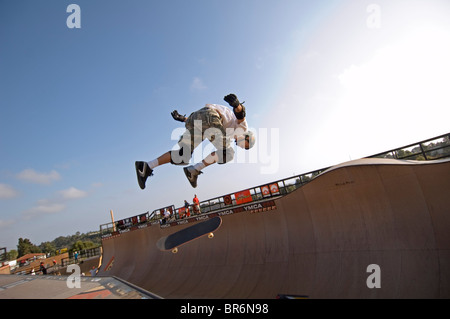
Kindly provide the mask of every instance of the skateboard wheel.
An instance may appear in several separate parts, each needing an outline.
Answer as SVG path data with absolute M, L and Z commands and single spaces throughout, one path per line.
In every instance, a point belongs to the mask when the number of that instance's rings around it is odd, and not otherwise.
M 172 248 L 172 253 L 174 253 L 174 254 L 178 252 L 178 248 L 174 248 L 173 250 Z
M 214 234 L 212 232 L 208 234 L 208 238 L 210 239 L 214 237 Z

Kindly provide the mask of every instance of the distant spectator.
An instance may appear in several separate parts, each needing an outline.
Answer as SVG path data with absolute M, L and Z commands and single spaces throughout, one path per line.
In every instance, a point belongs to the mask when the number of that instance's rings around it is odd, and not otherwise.
M 43 275 L 47 275 L 47 270 L 44 265 L 44 262 L 41 262 L 40 265 L 40 269 L 39 267 L 40 273 L 41 271 Z
M 170 212 L 166 209 L 164 211 L 164 216 L 162 220 L 162 224 L 161 222 L 162 225 L 166 224 L 166 223 L 168 220 L 170 216 Z
M 184 217 L 190 217 L 190 212 L 189 208 L 190 204 L 185 200 L 184 199 L 185 205 L 184 203 L 185 211 Z
M 195 193 L 193 200 L 193 206 L 194 214 L 200 214 L 200 209 L 199 200 L 196 194 Z

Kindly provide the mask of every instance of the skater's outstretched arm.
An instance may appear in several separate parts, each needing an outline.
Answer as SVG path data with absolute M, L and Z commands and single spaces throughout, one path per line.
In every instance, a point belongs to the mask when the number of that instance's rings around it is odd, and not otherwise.
M 223 98 L 232 108 L 233 106 L 233 111 L 237 119 L 237 123 L 239 124 L 245 120 L 246 113 L 245 108 L 242 104 L 245 102 L 240 103 L 240 102 L 235 94 L 229 94 Z

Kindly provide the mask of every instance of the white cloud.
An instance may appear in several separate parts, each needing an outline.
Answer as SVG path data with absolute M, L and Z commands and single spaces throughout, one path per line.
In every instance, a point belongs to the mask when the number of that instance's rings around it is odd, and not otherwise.
M 199 77 L 195 77 L 192 82 L 190 88 L 192 90 L 203 90 L 207 88 L 205 84 L 203 82 Z
M 93 182 L 91 186 L 94 188 L 98 188 L 103 187 L 103 183 L 99 182 L 95 182 L 94 184 Z
M 74 187 L 70 187 L 69 189 L 63 190 L 59 192 L 63 198 L 64 199 L 75 199 L 82 198 L 87 196 L 87 192 L 80 190 Z
M 338 76 L 344 93 L 336 109 L 340 112 L 333 119 L 341 124 L 340 131 L 345 132 L 342 137 L 348 145 L 353 141 L 355 145 L 374 145 L 379 142 L 386 141 L 399 134 L 404 129 L 418 128 L 416 131 L 432 132 L 433 127 L 445 127 L 450 115 L 448 87 L 450 87 L 450 36 L 439 28 L 421 28 L 402 40 L 378 50 L 366 63 L 351 65 Z M 366 139 L 371 134 L 371 141 Z
M 43 216 L 41 215 L 53 214 L 58 213 L 64 210 L 66 207 L 64 204 L 56 202 L 46 199 L 41 199 L 43 200 L 38 200 L 35 206 L 30 209 L 23 212 L 22 215 L 26 220 L 36 217 Z
M 347 89 L 348 97 L 354 98 L 356 103 L 376 101 L 377 104 L 391 105 L 411 110 L 411 104 L 401 103 L 407 102 L 424 107 L 432 100 L 440 103 L 446 106 L 448 101 L 448 87 L 450 80 L 448 73 L 450 69 L 450 61 L 448 57 L 450 53 L 450 36 L 439 28 L 421 28 L 397 44 L 384 47 L 376 52 L 370 61 L 359 66 L 353 65 L 344 71 L 339 77 L 341 84 Z
M 47 173 L 41 173 L 36 171 L 32 169 L 25 169 L 17 175 L 17 178 L 24 181 L 39 184 L 43 184 L 47 185 L 50 184 L 55 181 L 59 180 L 61 177 L 59 173 L 57 171 L 53 170 L 51 172 Z
M 64 190 L 59 191 L 50 199 L 42 199 L 38 200 L 34 206 L 29 209 L 22 212 L 22 216 L 25 220 L 29 220 L 37 217 L 41 217 L 44 215 L 60 213 L 67 208 L 67 202 L 71 200 L 83 198 L 87 196 L 88 192 L 78 189 L 74 187 L 69 188 Z
M 48 214 L 49 213 L 56 213 L 61 211 L 65 208 L 64 204 L 52 202 L 48 200 L 44 199 L 37 202 L 37 206 L 34 207 L 35 211 Z
M 258 57 L 255 62 L 255 65 L 256 69 L 261 70 L 264 66 L 264 62 L 265 62 L 263 57 Z
M 9 199 L 17 196 L 18 194 L 18 193 L 15 189 L 8 185 L 4 184 L 0 184 L 0 199 Z
M 9 227 L 10 226 L 16 222 L 13 220 L 0 220 L 0 229 L 5 229 Z

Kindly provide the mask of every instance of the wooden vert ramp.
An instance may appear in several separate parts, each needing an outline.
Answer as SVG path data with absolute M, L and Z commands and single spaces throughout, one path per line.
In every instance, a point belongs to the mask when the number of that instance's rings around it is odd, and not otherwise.
M 162 237 L 188 226 L 184 225 L 161 228 L 157 225 L 125 232 L 103 240 L 103 263 L 100 269 L 100 275 L 119 277 L 166 298 L 275 298 L 278 294 L 303 295 L 312 298 L 450 298 L 450 160 L 423 162 L 377 159 L 362 159 L 333 167 L 305 185 L 288 195 L 263 205 L 257 204 L 249 207 L 254 212 L 244 211 L 237 213 L 231 210 L 220 213 L 223 220 L 213 239 L 201 238 L 183 246 L 177 254 L 157 250 L 155 243 Z M 378 275 L 380 288 L 369 288 L 367 284 L 368 277 Z M 379 272 L 368 272 L 368 265 L 379 265 Z

